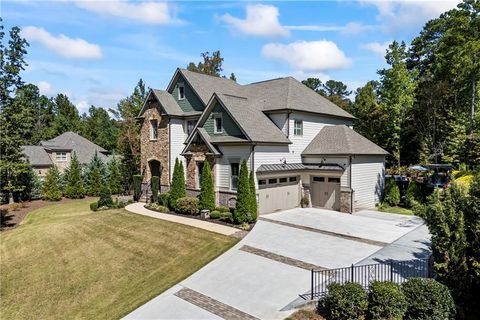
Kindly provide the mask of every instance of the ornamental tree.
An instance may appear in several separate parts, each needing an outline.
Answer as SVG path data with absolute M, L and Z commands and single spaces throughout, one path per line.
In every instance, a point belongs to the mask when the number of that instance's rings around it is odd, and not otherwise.
M 68 169 L 67 184 L 65 188 L 65 197 L 76 199 L 85 197 L 85 190 L 82 177 L 81 171 L 81 167 L 77 156 L 75 151 L 72 157 L 71 163 Z
M 43 186 L 42 191 L 42 195 L 45 200 L 54 201 L 59 201 L 62 197 L 62 193 L 59 186 L 60 174 L 56 166 L 54 165 L 48 170 Z
M 200 209 L 207 209 L 211 211 L 215 210 L 215 196 L 213 178 L 209 162 L 205 160 L 203 167 L 200 184 L 201 188 L 200 197 L 199 196 L 200 202 Z
M 239 176 L 237 186 L 237 195 L 236 204 L 233 216 L 234 223 L 239 224 L 249 221 L 249 216 L 251 208 L 251 193 L 249 183 L 248 170 L 246 160 L 243 160 L 241 164 Z
M 183 163 L 176 158 L 174 170 L 172 179 L 171 186 L 169 193 L 170 194 L 169 199 L 170 207 L 175 210 L 176 202 L 177 200 L 186 196 L 185 179 L 184 172 Z
M 250 172 L 249 182 L 250 194 L 250 206 L 251 222 L 252 222 L 256 221 L 257 217 L 257 212 L 258 208 L 257 207 L 256 190 L 255 183 L 254 172 L 252 169 Z

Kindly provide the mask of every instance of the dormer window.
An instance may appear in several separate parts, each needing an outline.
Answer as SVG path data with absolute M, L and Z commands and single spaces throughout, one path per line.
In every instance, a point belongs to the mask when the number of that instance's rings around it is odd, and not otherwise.
M 216 114 L 214 114 L 214 133 L 216 134 L 223 133 L 223 121 L 222 114 L 220 113 Z
M 157 140 L 158 136 L 158 122 L 155 118 L 154 120 L 150 120 L 150 140 Z
M 184 83 L 179 83 L 178 86 L 178 99 L 181 100 L 185 99 L 185 87 Z
M 55 156 L 56 161 L 58 161 L 62 162 L 67 161 L 67 153 L 65 152 L 56 152 L 56 158 Z

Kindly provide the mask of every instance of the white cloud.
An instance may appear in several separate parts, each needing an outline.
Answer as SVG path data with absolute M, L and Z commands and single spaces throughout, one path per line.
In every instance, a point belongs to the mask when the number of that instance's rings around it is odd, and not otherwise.
M 365 25 L 361 23 L 357 22 L 351 22 L 344 25 L 299 25 L 285 26 L 286 29 L 291 30 L 307 31 L 330 32 L 339 32 L 343 34 L 350 35 L 354 35 L 362 33 L 368 31 L 374 30 L 380 26 L 376 25 Z
M 377 19 L 381 22 L 385 31 L 391 33 L 405 28 L 412 29 L 417 29 L 431 19 L 436 18 L 442 13 L 451 9 L 455 8 L 459 1 L 457 0 L 422 0 L 385 1 L 371 0 L 363 0 L 362 4 L 372 5 L 376 7 L 378 11 Z
M 182 23 L 182 21 L 175 18 L 172 8 L 167 2 L 137 2 L 137 3 L 120 0 L 99 1 L 97 0 L 84 0 L 82 1 L 76 1 L 76 5 L 81 8 L 103 15 L 107 15 L 129 19 L 150 24 L 175 24 Z
M 325 40 L 320 40 L 316 41 L 297 41 L 289 44 L 271 43 L 265 45 L 262 49 L 262 55 L 268 59 L 285 62 L 297 70 L 306 71 L 314 71 L 318 72 L 335 69 L 340 69 L 348 67 L 351 65 L 351 60 L 345 56 L 344 52 L 338 48 L 336 44 L 333 42 Z
M 40 94 L 45 95 L 51 95 L 53 92 L 53 87 L 49 82 L 43 81 L 39 81 L 37 84 L 37 86 L 39 89 Z
M 386 50 L 388 49 L 389 45 L 392 42 L 386 41 L 388 42 L 381 43 L 377 42 L 373 42 L 364 44 L 361 46 L 362 48 L 373 52 L 383 58 L 384 58 L 386 54 Z
M 289 31 L 281 25 L 278 19 L 279 15 L 279 11 L 277 7 L 270 5 L 256 4 L 258 5 L 248 5 L 246 8 L 246 15 L 245 19 L 236 18 L 227 13 L 219 18 L 228 25 L 242 33 L 249 35 L 271 37 L 280 36 L 284 37 L 289 35 Z
M 90 106 L 88 102 L 84 100 L 82 100 L 77 103 L 76 102 L 76 107 L 79 111 L 80 114 L 87 113 L 88 113 L 88 108 L 89 110 Z
M 66 58 L 79 59 L 100 59 L 102 56 L 102 50 L 98 45 L 90 43 L 83 39 L 79 38 L 71 38 L 63 34 L 56 36 L 53 35 L 44 29 L 33 26 L 28 26 L 23 28 L 21 32 L 22 36 L 30 42 L 37 42 L 52 51 Z

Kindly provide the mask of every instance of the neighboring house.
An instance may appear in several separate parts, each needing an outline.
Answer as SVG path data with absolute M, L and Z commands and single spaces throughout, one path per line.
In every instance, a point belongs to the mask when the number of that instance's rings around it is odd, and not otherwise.
M 373 208 L 380 200 L 383 193 L 385 151 L 353 130 L 353 116 L 291 77 L 282 78 L 242 85 L 228 79 L 201 74 L 178 68 L 166 90 L 151 90 L 139 115 L 142 122 L 141 131 L 141 171 L 146 183 L 154 176 L 159 176 L 162 190 L 168 190 L 172 177 L 175 159 L 181 160 L 186 168 L 186 182 L 190 194 L 197 194 L 204 161 L 208 160 L 212 167 L 218 204 L 234 205 L 240 161 L 246 159 L 250 170 L 254 169 L 258 192 L 257 196 L 260 214 L 299 206 L 303 197 L 308 198 L 310 205 L 348 212 L 361 208 Z
M 40 177 L 45 176 L 49 168 L 54 165 L 62 172 L 70 165 L 71 159 L 74 152 L 75 152 L 80 163 L 84 165 L 89 163 L 96 152 L 103 162 L 107 162 L 108 151 L 74 132 L 66 132 L 50 140 L 40 142 L 39 145 L 33 146 L 23 146 L 24 153 L 29 162 Z

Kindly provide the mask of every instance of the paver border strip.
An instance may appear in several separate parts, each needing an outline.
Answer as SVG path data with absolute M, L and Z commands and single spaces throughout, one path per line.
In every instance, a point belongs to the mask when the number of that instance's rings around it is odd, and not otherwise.
M 258 220 L 266 221 L 267 222 L 285 226 L 300 229 L 306 231 L 308 231 L 327 235 L 342 238 L 348 240 L 359 242 L 363 243 L 377 246 L 384 247 L 391 243 L 374 240 L 348 235 L 319 229 L 311 227 L 300 225 L 273 219 L 263 217 L 259 217 Z
M 252 320 L 259 320 L 259 319 L 251 315 L 203 294 L 189 288 L 185 287 L 175 293 L 175 296 L 199 307 L 224 319 L 241 320 L 245 319 Z
M 243 245 L 239 250 L 260 256 L 269 259 L 282 263 L 292 266 L 304 269 L 309 270 L 309 271 L 313 269 L 318 270 L 327 270 L 328 268 L 309 263 L 296 259 L 277 254 L 272 252 L 253 247 L 247 245 Z

